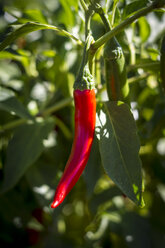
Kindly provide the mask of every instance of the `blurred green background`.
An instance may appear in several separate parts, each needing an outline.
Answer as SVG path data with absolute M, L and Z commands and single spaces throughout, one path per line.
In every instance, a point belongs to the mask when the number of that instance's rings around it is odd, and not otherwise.
M 126 57 L 128 80 L 130 84 L 130 95 L 132 110 L 136 122 L 141 144 L 140 155 L 142 162 L 145 208 L 139 208 L 126 197 L 122 193 L 106 175 L 102 167 L 98 144 L 96 138 L 93 144 L 89 162 L 81 178 L 62 204 L 55 211 L 50 208 L 55 189 L 61 176 L 71 149 L 74 131 L 74 108 L 72 100 L 72 89 L 75 77 L 81 61 L 82 49 L 76 42 L 58 34 L 52 30 L 39 30 L 17 39 L 0 54 L 0 187 L 0 247 L 5 248 L 15 247 L 28 248 L 32 247 L 51 248 L 79 248 L 83 247 L 104 248 L 163 248 L 165 244 L 165 102 L 164 92 L 160 78 L 160 49 L 162 37 L 165 32 L 165 15 L 163 10 L 150 14 L 140 19 L 121 32 L 117 37 L 123 48 Z M 82 41 L 84 40 L 84 13 L 77 0 L 0 0 L 0 43 L 4 40 L 8 33 L 22 24 L 30 21 L 54 25 L 64 29 L 73 34 Z M 114 20 L 114 27 L 139 8 L 146 6 L 149 1 L 134 1 L 120 0 L 118 4 Z M 96 76 L 97 88 L 103 90 L 97 93 L 98 100 L 106 100 L 106 94 L 104 83 L 104 68 L 102 55 L 98 62 L 100 70 Z M 105 30 L 98 16 L 94 15 L 92 21 L 92 30 L 95 40 L 104 34 Z M 113 7 L 113 1 L 101 1 L 103 7 L 107 9 L 110 20 Z M 36 124 L 26 125 L 27 121 L 37 114 L 38 120 Z M 9 98 L 13 100 L 8 104 L 8 108 L 4 107 L 4 101 Z M 21 157 L 18 171 L 14 163 Z M 51 116 L 47 111 L 53 105 L 55 111 L 51 111 Z M 40 113 L 45 113 L 44 119 L 39 120 Z M 4 190 L 2 184 L 4 177 L 6 185 Z M 13 106 L 17 110 L 14 114 L 11 110 Z

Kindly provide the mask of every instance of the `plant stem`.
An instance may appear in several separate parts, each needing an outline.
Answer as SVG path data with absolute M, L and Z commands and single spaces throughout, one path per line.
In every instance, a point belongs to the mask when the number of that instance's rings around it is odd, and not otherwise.
M 154 62 L 141 64 L 137 64 L 131 65 L 127 67 L 127 72 L 131 71 L 132 70 L 137 70 L 135 69 L 144 68 L 142 69 L 147 68 L 145 69 L 149 68 L 152 69 L 150 68 L 155 68 L 155 66 L 159 66 L 160 64 L 161 63 L 156 61 Z
M 95 52 L 94 54 L 90 48 L 88 50 L 88 59 L 89 69 L 92 75 L 94 74 L 94 58 Z
M 91 0 L 89 0 L 91 5 L 90 7 L 98 14 L 99 14 L 100 17 L 104 25 L 106 32 L 110 31 L 111 29 L 111 27 L 107 16 L 104 12 L 104 11 L 99 3 L 101 1 L 95 0 L 97 1 Z M 93 44 L 92 44 L 89 50 L 89 60 L 90 70 L 93 75 L 93 70 L 92 66 L 94 59 L 95 52 L 99 49 L 93 49 Z
M 41 116 L 46 116 L 52 114 L 52 113 L 61 109 L 64 107 L 68 106 L 72 101 L 73 100 L 70 96 L 70 98 L 66 98 L 62 100 L 54 105 L 48 108 L 40 113 Z
M 71 103 L 73 99 L 71 97 L 69 98 L 64 99 L 52 106 L 48 108 L 42 112 L 41 113 L 37 113 L 35 117 L 40 116 L 44 116 L 44 117 L 53 113 L 54 112 L 59 110 L 67 106 Z M 19 126 L 29 121 L 28 119 L 18 119 L 6 124 L 7 125 L 1 126 L 0 127 L 0 132 L 15 128 L 18 126 Z
M 80 0 L 81 5 L 86 13 L 88 10 L 88 8 L 85 2 L 83 1 L 85 0 Z
M 151 4 L 151 5 L 140 10 L 132 16 L 128 18 L 121 23 L 113 29 L 112 30 L 108 32 L 100 38 L 93 43 L 91 49 L 96 52 L 97 49 L 103 45 L 110 39 L 114 36 L 115 36 L 130 24 L 132 23 L 139 18 L 146 15 L 152 11 L 157 8 L 154 4 Z
M 87 11 L 85 14 L 85 40 L 86 40 L 90 32 L 90 28 L 91 16 L 91 12 Z
M 91 18 L 93 11 L 91 8 L 88 8 L 88 11 L 85 12 L 85 44 L 84 49 L 82 62 L 80 68 L 78 75 L 81 75 L 83 70 L 84 66 L 89 62 L 89 69 L 92 74 L 93 61 L 94 60 L 90 61 L 89 60 L 89 52 L 90 48 L 92 41 L 93 43 L 93 38 L 91 34 L 90 24 L 91 22 Z M 91 61 L 92 63 L 90 63 Z M 81 79 L 81 76 L 80 77 Z
M 99 14 L 100 18 L 101 18 L 103 23 L 104 23 L 105 28 L 107 32 L 110 31 L 111 27 L 110 29 L 110 24 L 108 18 L 104 12 L 101 6 L 98 2 L 99 1 L 94 2 L 96 1 L 89 0 L 92 7 L 94 11 L 98 14 Z
M 62 131 L 67 138 L 67 139 L 71 139 L 72 138 L 72 134 L 69 129 L 64 123 L 64 122 L 60 120 L 60 119 L 55 116 L 53 117 L 55 121 L 55 123 Z
M 15 120 L 6 124 L 6 125 L 0 127 L 0 132 L 3 131 L 4 131 L 14 128 L 23 124 L 27 122 L 29 120 L 25 119 L 17 119 L 19 120 Z
M 111 18 L 110 25 L 111 23 L 111 27 L 113 27 L 114 23 L 116 10 L 118 2 L 114 2 L 113 5 Z

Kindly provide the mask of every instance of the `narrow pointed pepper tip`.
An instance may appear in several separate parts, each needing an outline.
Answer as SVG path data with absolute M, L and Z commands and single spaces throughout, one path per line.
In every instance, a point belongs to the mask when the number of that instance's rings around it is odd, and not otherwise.
M 53 201 L 52 205 L 51 203 L 51 208 L 55 208 L 60 205 L 60 202 L 58 201 Z
M 65 197 L 65 194 L 63 193 L 59 194 L 58 191 L 58 189 L 55 194 L 55 195 L 52 205 L 51 203 L 51 208 L 55 208 L 59 206 L 63 201 Z

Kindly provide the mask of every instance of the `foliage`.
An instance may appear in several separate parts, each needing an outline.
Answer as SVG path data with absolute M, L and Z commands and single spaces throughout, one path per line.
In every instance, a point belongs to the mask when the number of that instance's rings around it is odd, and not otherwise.
M 128 105 L 122 102 L 108 102 L 105 81 L 102 46 L 96 51 L 94 64 L 97 98 L 97 117 L 95 137 L 87 167 L 79 180 L 62 205 L 53 211 L 50 207 L 55 191 L 70 152 L 74 133 L 74 125 L 73 86 L 83 55 L 83 49 L 85 29 L 84 22 L 85 18 L 83 8 L 78 0 L 62 0 L 58 1 L 46 0 L 25 1 L 11 0 L 2 0 L 0 4 L 0 50 L 0 86 L 0 224 L 0 247 L 41 247 L 45 248 L 58 247 L 91 247 L 95 248 L 116 247 L 154 247 L 164 247 L 165 220 L 164 216 L 165 198 L 165 95 L 160 76 L 160 52 L 161 42 L 165 32 L 165 16 L 163 8 L 141 17 L 136 21 L 119 30 L 119 25 L 148 5 L 151 1 L 130 1 L 126 0 L 116 1 L 102 0 L 101 4 L 111 23 L 112 29 L 117 28 L 118 32 L 116 36 L 123 49 L 126 58 L 127 78 L 130 88 L 131 111 Z M 95 13 L 92 17 L 91 26 L 93 36 L 96 41 L 106 33 L 105 29 L 99 15 Z M 143 182 L 141 175 L 142 164 Z

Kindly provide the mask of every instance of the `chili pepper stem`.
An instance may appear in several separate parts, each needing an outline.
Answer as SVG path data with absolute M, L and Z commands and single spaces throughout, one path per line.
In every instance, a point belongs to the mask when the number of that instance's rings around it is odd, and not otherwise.
M 93 78 L 91 72 L 92 72 L 93 64 L 93 58 L 90 62 L 89 57 L 89 49 L 93 40 L 93 36 L 91 35 L 90 26 L 91 17 L 93 10 L 90 8 L 85 14 L 85 36 L 86 40 L 83 53 L 83 57 L 78 74 L 75 81 L 74 85 L 74 89 L 78 89 L 82 90 L 87 89 L 93 89 L 94 87 L 94 83 Z
M 80 3 L 82 7 L 84 10 L 84 11 L 88 11 L 88 8 L 84 0 L 80 0 Z
M 97 40 L 92 44 L 91 45 L 91 50 L 96 52 L 98 48 L 105 44 L 108 40 L 115 36 L 119 33 L 130 24 L 132 23 L 139 18 L 146 15 L 151 12 L 155 9 L 164 7 L 163 0 L 159 5 L 154 2 L 150 5 L 138 11 L 132 16 L 127 18 L 127 19 L 120 23 L 120 24 Z M 93 51 L 92 53 L 93 57 L 95 54 Z
M 91 6 L 96 13 L 99 14 L 99 15 L 101 18 L 104 24 L 105 28 L 107 32 L 110 31 L 110 24 L 108 18 L 104 12 L 100 4 L 98 3 L 101 1 L 96 1 L 96 2 L 92 0 L 89 0 L 91 4 Z
M 64 195 L 62 194 L 57 194 L 57 191 L 55 195 L 56 200 L 52 202 L 54 203 L 51 204 L 51 208 L 55 208 L 59 206 L 63 201 L 64 199 Z

